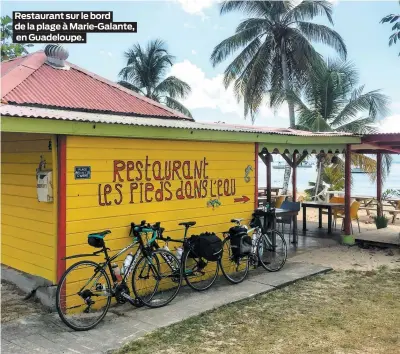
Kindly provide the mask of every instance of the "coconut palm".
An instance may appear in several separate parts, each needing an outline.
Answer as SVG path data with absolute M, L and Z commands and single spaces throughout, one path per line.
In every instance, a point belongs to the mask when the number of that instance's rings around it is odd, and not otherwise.
M 327 26 L 311 22 L 316 16 L 325 16 L 332 25 L 332 4 L 327 1 L 304 1 L 296 5 L 290 1 L 223 1 L 220 8 L 221 15 L 235 10 L 242 11 L 250 16 L 239 24 L 235 34 L 224 40 L 216 46 L 211 55 L 211 61 L 215 66 L 240 49 L 243 49 L 226 69 L 224 75 L 224 83 L 226 87 L 234 82 L 234 90 L 238 99 L 243 98 L 246 117 L 249 113 L 254 121 L 255 114 L 258 110 L 266 93 L 271 92 L 270 104 L 274 102 L 274 91 L 288 91 L 301 87 L 307 80 L 309 68 L 312 63 L 322 59 L 312 46 L 312 42 L 319 42 L 333 47 L 344 59 L 347 53 L 345 45 L 340 35 Z M 287 102 L 289 108 L 291 128 L 295 126 L 294 104 L 288 96 Z
M 186 98 L 191 91 L 190 85 L 174 76 L 165 77 L 169 68 L 173 66 L 174 57 L 168 53 L 165 43 L 161 40 L 157 39 L 149 42 L 146 48 L 142 48 L 139 44 L 134 45 L 133 47 L 124 53 L 127 63 L 125 67 L 120 71 L 119 76 L 122 80 L 118 82 L 121 85 L 156 101 L 164 104 L 170 108 L 178 111 L 189 117 L 192 117 L 190 111 L 182 104 L 177 100 Z
M 298 117 L 297 129 L 321 132 L 332 131 L 364 134 L 377 132 L 376 121 L 381 116 L 385 116 L 388 112 L 389 98 L 379 90 L 364 92 L 364 86 L 357 86 L 359 79 L 357 71 L 352 63 L 339 60 L 328 60 L 315 66 L 310 76 L 310 80 L 305 84 L 299 96 L 292 91 L 291 98 L 295 104 Z M 352 153 L 352 164 L 371 174 L 373 179 L 376 171 L 376 161 L 368 156 Z M 389 172 L 391 159 L 390 155 L 384 155 L 384 176 Z M 280 98 L 276 100 L 277 104 L 285 102 L 285 93 L 281 93 Z M 321 160 L 324 156 L 319 156 Z M 329 157 L 326 161 L 330 162 Z
M 311 22 L 316 16 L 325 16 L 332 25 L 332 4 L 327 1 L 315 1 L 304 1 L 296 5 L 291 1 L 223 1 L 220 9 L 221 15 L 233 11 L 242 11 L 250 17 L 240 23 L 236 29 L 236 33 L 218 44 L 212 52 L 211 59 L 214 66 L 218 64 L 241 49 L 241 51 L 226 69 L 224 75 L 224 83 L 227 88 L 234 82 L 234 91 L 239 101 L 243 97 L 245 118 L 249 113 L 253 122 L 266 94 L 269 93 L 270 105 L 274 107 L 276 92 L 284 92 L 297 91 L 307 80 L 311 64 L 323 60 L 313 47 L 312 42 L 320 42 L 333 48 L 345 59 L 347 52 L 346 47 L 340 35 L 327 26 Z M 295 115 L 294 104 L 287 95 L 286 99 L 289 109 L 290 127 L 295 128 Z M 286 193 L 291 172 L 290 167 L 286 165 L 284 183 L 282 193 Z

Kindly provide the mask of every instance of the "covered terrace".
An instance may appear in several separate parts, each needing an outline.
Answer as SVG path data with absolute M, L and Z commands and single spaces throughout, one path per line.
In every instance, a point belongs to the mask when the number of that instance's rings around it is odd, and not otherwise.
M 377 134 L 360 137 L 339 135 L 343 137 L 343 141 L 338 140 L 338 136 L 334 133 L 323 133 L 301 132 L 301 134 L 308 137 L 307 142 L 300 142 L 289 139 L 281 144 L 258 143 L 258 153 L 266 168 L 266 180 L 263 184 L 260 180 L 258 185 L 266 185 L 266 202 L 270 204 L 273 202 L 271 176 L 273 156 L 281 156 L 291 168 L 292 201 L 299 201 L 297 197 L 297 167 L 311 154 L 327 153 L 332 154 L 340 154 L 344 156 L 345 164 L 345 178 L 344 205 L 340 206 L 344 209 L 344 235 L 352 235 L 352 221 L 350 215 L 350 209 L 352 202 L 358 196 L 352 196 L 351 189 L 351 152 L 372 155 L 376 155 L 377 167 L 376 200 L 371 205 L 377 206 L 376 214 L 381 215 L 385 212 L 389 213 L 393 222 L 400 213 L 400 202 L 391 200 L 393 208 L 390 210 L 382 208 L 382 154 L 400 154 L 400 133 L 394 134 Z M 299 244 L 299 234 L 301 239 L 305 236 L 329 237 L 334 238 L 340 236 L 340 224 L 335 232 L 331 229 L 332 217 L 328 211 L 327 234 L 322 225 L 322 213 L 320 208 L 318 223 L 306 223 L 307 216 L 305 215 L 307 207 L 319 207 L 318 204 L 330 204 L 316 201 L 316 205 L 311 205 L 315 202 L 301 204 L 303 208 L 303 222 L 302 233 L 297 232 L 297 216 L 293 221 L 293 244 Z M 375 224 L 371 225 L 361 225 L 361 234 L 355 231 L 356 239 L 364 237 L 370 239 L 372 235 L 376 238 L 384 239 L 386 243 L 393 241 L 399 244 L 399 231 L 390 225 L 388 229 L 376 231 Z M 324 136 L 323 144 L 318 138 Z M 369 208 L 366 208 L 369 216 Z M 329 205 L 327 207 L 329 212 Z
M 394 224 L 396 219 L 400 214 L 400 197 L 393 197 L 390 201 L 395 210 L 389 210 L 385 208 L 385 199 L 383 201 L 382 154 L 400 155 L 400 133 L 381 133 L 379 134 L 372 134 L 363 136 L 361 140 L 361 144 L 355 144 L 351 145 L 351 151 L 357 153 L 362 154 L 375 155 L 377 163 L 376 186 L 376 197 L 371 204 L 376 207 L 376 215 L 380 216 L 390 214 L 391 224 Z M 388 228 L 381 229 L 374 232 L 363 232 L 355 237 L 357 241 L 382 244 L 400 245 L 400 228 L 389 225 Z M 350 180 L 346 180 L 346 200 L 351 200 L 352 197 L 350 185 Z M 345 220 L 345 230 L 348 231 L 350 227 L 350 220 Z M 346 209 L 346 214 L 350 211 Z

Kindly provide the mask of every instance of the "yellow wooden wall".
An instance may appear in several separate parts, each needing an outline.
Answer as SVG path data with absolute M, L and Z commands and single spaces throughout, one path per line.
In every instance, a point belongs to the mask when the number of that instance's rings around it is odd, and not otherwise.
M 67 256 L 94 251 L 87 243 L 87 235 L 92 232 L 110 229 L 113 233 L 106 236 L 106 243 L 113 253 L 129 243 L 129 228 L 132 221 L 137 223 L 144 219 L 152 223 L 159 221 L 166 230 L 164 234 L 176 238 L 183 238 L 183 228 L 177 224 L 183 221 L 195 220 L 198 224 L 190 230 L 191 234 L 206 231 L 213 231 L 222 237 L 221 232 L 226 231 L 232 226 L 229 219 L 241 217 L 249 219 L 254 208 L 255 174 L 255 161 L 254 144 L 194 142 L 109 138 L 81 137 L 71 136 L 67 138 L 67 191 L 66 234 Z M 146 182 L 144 173 L 141 180 L 138 172 L 134 168 L 129 177 L 134 181 L 126 181 L 127 175 L 126 170 L 120 173 L 125 182 L 114 181 L 114 160 L 122 160 L 131 168 L 139 161 L 146 162 L 146 155 L 150 164 L 157 160 L 163 165 L 169 160 L 190 161 L 202 161 L 205 157 L 207 164 L 206 171 L 208 187 L 214 179 L 235 179 L 235 195 L 220 197 L 221 207 L 207 207 L 207 201 L 211 198 L 177 199 L 176 192 L 180 184 L 179 180 L 170 181 L 171 200 L 146 202 L 144 194 L 139 193 L 140 183 L 149 183 L 157 189 L 160 183 L 151 176 L 151 180 Z M 75 179 L 74 170 L 75 166 L 91 166 L 91 179 Z M 104 190 L 106 184 L 111 185 L 112 191 L 107 197 L 111 205 L 98 205 L 104 202 L 104 198 L 100 192 Z M 133 203 L 131 203 L 131 183 L 137 183 L 139 188 L 133 191 Z M 245 203 L 233 200 L 246 195 L 250 200 Z M 251 165 L 248 182 L 245 181 L 245 169 Z M 67 260 L 67 267 L 77 260 Z M 153 192 L 148 192 L 148 199 L 154 196 Z M 187 177 L 187 164 L 184 171 Z M 183 170 L 178 170 L 181 176 Z M 170 243 L 170 249 L 175 248 Z M 99 261 L 99 257 L 94 258 Z
M 50 135 L 10 133 L 1 133 L 1 253 L 1 263 L 27 273 L 39 276 L 54 282 L 56 277 L 56 254 L 57 244 L 56 219 L 57 215 L 54 202 L 50 203 L 38 202 L 36 188 L 36 169 L 39 164 L 41 154 L 47 163 L 46 169 L 52 169 L 54 151 L 49 150 L 49 143 L 52 139 Z M 56 178 L 53 170 L 53 180 Z

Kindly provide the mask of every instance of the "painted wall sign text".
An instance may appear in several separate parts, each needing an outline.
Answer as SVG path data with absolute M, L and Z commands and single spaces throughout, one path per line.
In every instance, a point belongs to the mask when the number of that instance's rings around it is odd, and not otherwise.
M 164 201 L 190 199 L 216 198 L 224 196 L 234 196 L 236 193 L 236 180 L 233 178 L 221 178 L 217 179 L 209 178 L 207 171 L 209 164 L 205 158 L 197 161 L 186 161 L 174 160 L 161 162 L 159 161 L 150 161 L 147 156 L 146 159 L 137 161 L 127 160 L 114 160 L 113 164 L 112 183 L 98 185 L 98 203 L 102 206 L 127 204 L 159 202 Z

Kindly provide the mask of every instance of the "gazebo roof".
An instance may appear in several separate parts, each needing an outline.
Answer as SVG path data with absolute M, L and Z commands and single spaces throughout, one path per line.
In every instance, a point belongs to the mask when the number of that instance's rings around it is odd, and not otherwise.
M 380 133 L 374 134 L 364 135 L 361 140 L 361 144 L 352 145 L 352 151 L 359 153 L 369 154 L 373 154 L 378 152 L 392 154 L 400 154 L 400 133 Z

